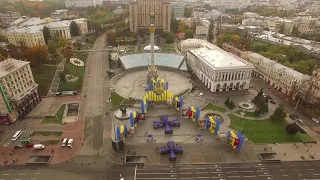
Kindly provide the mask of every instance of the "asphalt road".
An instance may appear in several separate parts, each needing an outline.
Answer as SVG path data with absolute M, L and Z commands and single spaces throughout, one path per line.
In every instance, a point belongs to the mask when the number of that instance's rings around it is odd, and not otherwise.
M 83 145 L 79 154 L 82 155 L 103 155 L 103 143 L 105 134 L 110 134 L 110 129 L 104 128 L 103 113 L 104 109 L 106 109 L 105 104 L 108 98 L 104 90 L 105 86 L 108 86 L 109 81 L 106 79 L 108 66 L 108 55 L 109 55 L 107 51 L 92 51 L 94 52 L 89 52 L 88 57 L 86 64 L 85 75 L 82 90 L 82 102 L 81 102 L 79 118 L 81 120 L 85 120 L 85 132 Z M 106 46 L 105 34 L 97 38 L 97 39 L 91 50 L 104 49 Z M 109 131 L 107 133 L 104 131 Z
M 276 180 L 301 180 L 305 179 L 312 180 L 320 179 L 319 171 L 320 169 L 320 162 L 316 161 L 311 162 L 294 162 L 272 163 L 254 163 L 232 164 L 195 165 L 181 165 L 173 166 L 165 165 L 143 166 L 117 166 L 106 165 L 102 167 L 95 168 L 94 165 L 83 165 L 63 164 L 55 166 L 41 167 L 37 166 L 31 167 L 26 166 L 8 167 L 2 167 L 0 170 L 0 180 L 39 180 L 43 179 L 48 180 L 68 180 L 72 179 L 85 180 L 95 179 L 108 180 L 120 180 L 120 175 L 127 180 L 169 180 L 208 179 L 227 180 L 231 179 L 246 180 L 267 180 L 271 179 Z

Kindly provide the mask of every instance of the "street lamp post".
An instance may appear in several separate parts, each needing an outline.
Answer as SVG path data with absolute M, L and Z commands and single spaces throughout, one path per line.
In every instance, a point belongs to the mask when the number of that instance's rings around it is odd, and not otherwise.
M 299 102 L 301 98 L 302 92 L 302 90 L 299 90 L 300 93 L 299 96 L 298 100 L 294 108 L 294 110 L 293 114 L 295 114 L 298 107 Z

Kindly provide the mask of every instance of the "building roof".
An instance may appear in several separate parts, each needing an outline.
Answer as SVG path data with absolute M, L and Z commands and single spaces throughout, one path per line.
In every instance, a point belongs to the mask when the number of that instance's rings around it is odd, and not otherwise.
M 0 78 L 2 78 L 7 75 L 18 69 L 19 69 L 24 66 L 30 63 L 31 62 L 18 60 L 11 58 L 9 58 L 1 62 L 0 63 Z
M 199 45 L 203 43 L 204 43 L 208 42 L 206 40 L 198 39 L 197 39 L 192 38 L 188 39 L 181 41 L 181 45 L 192 44 L 199 44 Z
M 281 69 L 286 73 L 297 78 L 298 79 L 302 80 L 306 80 L 310 78 L 310 76 L 308 75 L 303 74 L 295 70 L 285 66 L 261 55 L 256 53 L 250 53 L 250 55 L 248 56 L 254 57 L 263 61 L 265 63 L 263 64 L 268 64 L 272 65 L 275 69 L 281 70 Z
M 52 22 L 45 25 L 50 29 L 56 29 L 65 28 L 69 28 L 71 22 L 69 21 L 59 21 L 55 22 Z
M 218 47 L 208 43 L 207 47 L 191 50 L 189 51 L 205 62 L 210 66 L 215 69 L 220 69 L 235 68 L 240 67 L 245 68 L 243 67 L 253 68 L 252 66 L 241 61 L 238 57 L 234 56 L 227 52 L 219 48 Z

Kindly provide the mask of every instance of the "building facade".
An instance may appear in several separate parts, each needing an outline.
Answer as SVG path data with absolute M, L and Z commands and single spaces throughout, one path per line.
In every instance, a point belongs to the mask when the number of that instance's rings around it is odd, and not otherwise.
M 55 12 L 52 12 L 50 17 L 54 19 L 58 19 L 56 20 L 67 18 L 68 16 L 68 10 L 67 9 L 64 9 L 60 10 L 55 10 Z
M 317 22 L 320 21 L 316 18 L 306 18 L 302 19 L 297 23 L 298 25 L 298 31 L 303 34 L 316 34 L 320 33 L 320 24 Z
M 243 90 L 248 89 L 250 85 L 251 75 L 253 69 L 252 65 L 248 63 L 244 63 L 244 61 L 237 57 L 207 42 L 207 46 L 202 48 L 187 51 L 187 62 L 188 66 L 196 75 L 206 86 L 212 92 L 226 91 L 233 90 Z
M 172 14 L 174 18 L 184 18 L 185 5 L 180 2 L 175 2 L 173 3 L 172 4 Z
M 94 6 L 94 7 L 98 5 L 101 6 L 102 6 L 103 3 L 102 0 L 64 0 L 66 8 L 75 7 L 87 7 Z
M 195 36 L 197 37 L 198 36 L 203 36 L 204 39 L 207 39 L 209 32 L 210 21 L 203 19 L 201 19 L 197 21 L 196 24 Z
M 45 45 L 45 40 L 43 34 L 41 30 L 35 30 L 27 28 L 21 28 L 17 29 L 11 29 L 5 32 L 9 43 L 14 45 L 17 46 L 24 45 L 28 47 L 34 47 L 40 45 Z
M 310 76 L 303 74 L 285 66 L 256 53 L 250 53 L 248 56 L 247 61 L 251 63 L 255 67 L 254 72 L 253 74 L 258 77 L 262 79 L 269 84 L 274 88 L 279 91 L 289 96 L 293 93 L 295 87 L 297 87 L 301 86 L 301 84 L 310 79 Z
M 309 89 L 306 94 L 306 101 L 312 104 L 316 104 L 320 103 L 320 69 L 316 69 L 318 70 L 313 71 L 310 81 L 310 85 Z
M 25 118 L 29 112 L 30 112 L 40 103 L 41 99 L 38 89 L 38 84 L 35 83 L 30 66 L 30 62 L 22 61 L 10 58 L 6 60 L 1 62 L 0 63 L 0 81 L 2 86 L 6 93 L 6 97 L 2 96 L 9 101 L 10 107 L 6 105 L 7 109 L 7 112 L 16 112 L 20 118 Z
M 59 21 L 57 22 L 53 22 L 46 25 L 47 28 L 49 29 L 51 36 L 63 37 L 67 39 L 69 39 L 71 38 L 70 29 L 70 22 L 68 21 Z
M 4 27 L 6 27 L 10 26 L 10 24 L 20 18 L 21 18 L 20 13 L 21 12 L 0 12 L 0 25 Z
M 170 32 L 171 14 L 171 5 L 170 3 L 163 0 L 152 0 L 154 1 L 146 0 L 138 0 L 129 4 L 129 13 L 130 31 L 132 32 L 136 32 L 140 30 L 141 29 L 149 29 L 151 22 L 150 16 L 153 12 L 155 14 L 154 25 L 156 29 L 160 29 L 164 32 Z
M 83 19 L 76 19 L 75 21 L 78 26 L 79 32 L 80 35 L 88 33 L 88 28 L 87 19 L 81 18 Z

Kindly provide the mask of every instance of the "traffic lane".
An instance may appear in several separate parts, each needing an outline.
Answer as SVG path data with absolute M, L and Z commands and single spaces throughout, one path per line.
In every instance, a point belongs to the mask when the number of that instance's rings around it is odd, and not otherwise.
M 52 180 L 49 178 L 55 177 L 51 179 L 57 180 L 56 179 L 62 180 L 67 179 L 65 180 L 76 179 L 82 180 L 95 179 L 109 179 L 107 180 L 119 179 L 120 175 L 126 179 L 134 179 L 134 172 L 135 168 L 131 166 L 114 166 L 116 167 L 111 166 L 104 168 L 91 168 L 88 166 L 82 165 L 84 166 L 63 166 L 57 165 L 59 166 L 47 166 L 47 168 L 39 168 L 39 166 L 31 166 L 33 167 L 26 166 L 4 167 L 4 169 L 1 168 L 0 173 L 0 179 L 16 179 L 14 180 L 20 179 L 24 179 L 43 180 L 41 179 Z
M 254 179 L 254 178 L 261 179 L 273 179 L 268 171 L 263 164 L 246 164 L 242 165 L 236 164 L 229 164 L 225 165 L 209 165 L 187 166 L 165 166 L 149 167 L 137 168 L 137 180 L 142 179 L 175 179 L 225 179 L 236 178 L 247 179 L 245 178 Z
M 268 164 L 267 166 L 269 171 L 273 176 L 275 179 L 286 178 L 295 179 L 299 179 L 303 178 L 304 179 L 320 179 L 319 170 L 320 172 L 319 162 L 311 161 L 307 161 L 303 162 L 287 162 L 276 164 Z

